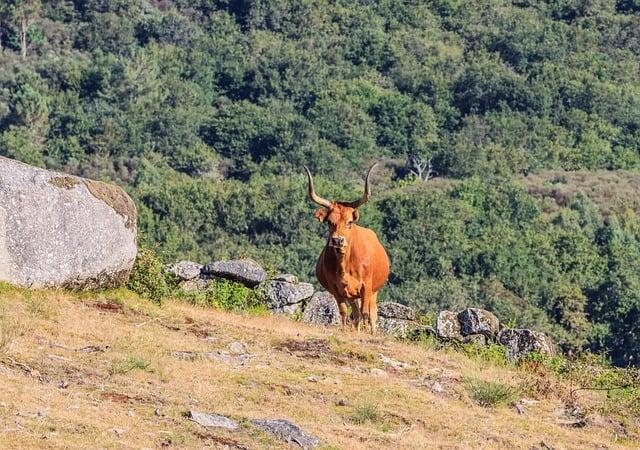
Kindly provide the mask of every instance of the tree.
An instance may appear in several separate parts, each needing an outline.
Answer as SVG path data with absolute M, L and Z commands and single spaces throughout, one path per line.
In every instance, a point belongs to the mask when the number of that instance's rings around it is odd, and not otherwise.
M 10 0 L 9 5 L 11 6 L 13 19 L 19 30 L 18 30 L 22 58 L 26 60 L 27 54 L 27 35 L 30 25 L 39 14 L 42 6 L 40 0 Z

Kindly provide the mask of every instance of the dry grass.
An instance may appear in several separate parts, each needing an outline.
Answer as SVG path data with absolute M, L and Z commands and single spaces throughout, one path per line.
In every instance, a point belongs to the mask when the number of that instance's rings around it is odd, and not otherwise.
M 566 207 L 574 201 L 580 192 L 594 202 L 603 215 L 607 216 L 614 212 L 623 213 L 627 208 L 640 212 L 640 173 L 625 171 L 602 171 L 580 172 L 554 171 L 546 171 L 520 178 L 523 184 L 534 197 L 550 200 L 544 203 L 550 213 L 560 207 Z
M 310 326 L 271 316 L 242 316 L 171 301 L 160 307 L 121 291 L 90 295 L 74 296 L 60 292 L 29 292 L 0 286 L 0 308 L 2 320 L 13 325 L 11 342 L 0 355 L 0 437 L 3 448 L 291 448 L 248 425 L 247 418 L 287 418 L 324 440 L 327 448 L 361 449 L 472 448 L 539 448 L 542 441 L 556 449 L 613 448 L 638 448 L 638 420 L 591 414 L 605 397 L 599 393 L 589 393 L 580 399 L 588 418 L 585 428 L 573 428 L 561 416 L 565 409 L 562 397 L 550 392 L 521 416 L 510 404 L 488 408 L 476 405 L 465 386 L 465 380 L 498 381 L 516 387 L 529 380 L 520 369 L 489 364 L 451 350 L 436 350 L 377 337 Z M 229 361 L 175 357 L 174 352 L 228 352 L 229 343 L 241 341 L 253 357 L 242 365 Z M 226 415 L 243 423 L 239 430 L 233 432 L 203 428 L 184 416 L 189 409 Z M 399 368 L 383 363 L 380 354 L 407 364 Z

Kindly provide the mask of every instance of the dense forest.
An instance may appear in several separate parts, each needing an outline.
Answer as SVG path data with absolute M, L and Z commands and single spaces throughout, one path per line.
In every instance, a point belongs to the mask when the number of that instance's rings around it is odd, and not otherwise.
M 141 242 L 158 250 L 167 261 L 185 258 L 206 262 L 214 258 L 251 256 L 275 271 L 290 271 L 314 281 L 315 260 L 324 243 L 324 226 L 313 219 L 314 205 L 307 201 L 302 163 L 314 170 L 317 191 L 327 198 L 350 200 L 361 194 L 364 172 L 375 161 L 384 162 L 373 176 L 373 200 L 362 208 L 362 223 L 376 230 L 392 257 L 392 276 L 380 299 L 405 302 L 426 312 L 472 305 L 488 307 L 510 324 L 545 329 L 566 349 L 606 352 L 617 365 L 636 364 L 640 351 L 640 205 L 630 184 L 640 180 L 635 174 L 640 167 L 640 0 L 500 1 L 420 0 L 4 0 L 0 5 L 0 154 L 36 165 L 121 184 L 138 203 Z M 584 187 L 607 181 L 604 190 L 576 189 L 573 171 L 580 171 Z

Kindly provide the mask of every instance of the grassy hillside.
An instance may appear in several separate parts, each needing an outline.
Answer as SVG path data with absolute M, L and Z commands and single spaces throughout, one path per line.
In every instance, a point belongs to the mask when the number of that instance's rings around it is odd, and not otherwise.
M 557 449 L 636 448 L 640 445 L 640 399 L 614 391 L 575 390 L 586 385 L 604 383 L 614 372 L 575 361 L 575 368 L 559 376 L 546 365 L 532 361 L 519 366 L 510 365 L 491 351 L 438 347 L 434 342 L 404 343 L 386 338 L 311 326 L 272 316 L 245 316 L 168 301 L 161 307 L 140 299 L 126 290 L 77 295 L 53 291 L 30 291 L 2 286 L 0 296 L 0 434 L 3 448 L 291 448 L 248 424 L 248 418 L 286 418 L 322 439 L 326 449 L 450 448 L 553 448 Z M 242 422 L 239 431 L 205 429 L 184 416 L 190 410 L 222 414 Z M 190 358 L 188 352 L 218 352 L 218 359 Z M 244 344 L 250 357 L 237 355 L 229 348 Z M 512 405 L 517 402 L 523 415 Z
M 307 199 L 302 163 L 313 169 L 319 193 L 330 199 L 349 200 L 361 194 L 363 173 L 375 161 L 385 161 L 374 174 L 373 201 L 361 209 L 362 224 L 376 229 L 392 258 L 392 278 L 380 297 L 409 304 L 426 313 L 472 305 L 488 308 L 518 325 L 544 329 L 566 350 L 604 352 L 620 367 L 640 361 L 640 219 L 636 197 L 640 157 L 640 5 L 637 0 L 482 1 L 438 0 L 405 1 L 337 0 L 5 0 L 0 6 L 0 154 L 32 164 L 121 184 L 137 202 L 140 242 L 155 247 L 168 262 L 186 258 L 201 262 L 250 255 L 274 270 L 313 278 L 314 262 L 322 247 L 325 228 L 313 220 L 313 207 Z

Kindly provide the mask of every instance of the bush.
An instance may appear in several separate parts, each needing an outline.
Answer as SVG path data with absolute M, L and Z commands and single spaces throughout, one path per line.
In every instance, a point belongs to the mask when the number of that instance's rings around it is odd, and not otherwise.
M 127 287 L 139 295 L 160 304 L 165 298 L 171 294 L 171 289 L 168 282 L 168 275 L 164 269 L 164 265 L 156 253 L 149 249 L 145 248 L 140 248 L 134 266 L 128 282 Z
M 466 385 L 467 389 L 472 399 L 481 406 L 486 407 L 495 407 L 501 405 L 507 404 L 516 400 L 518 392 L 515 388 L 500 382 L 495 382 L 476 379 L 466 379 Z

